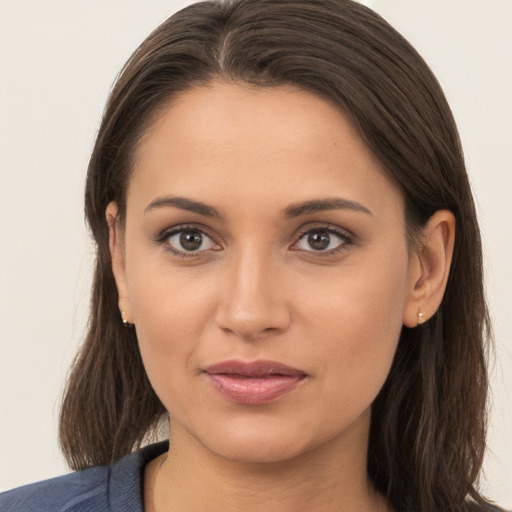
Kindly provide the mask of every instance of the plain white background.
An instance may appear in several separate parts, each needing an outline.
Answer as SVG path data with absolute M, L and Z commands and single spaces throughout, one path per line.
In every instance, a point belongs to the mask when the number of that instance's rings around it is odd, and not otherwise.
M 84 332 L 88 307 L 92 250 L 84 224 L 82 192 L 87 162 L 106 97 L 118 70 L 136 47 L 155 26 L 188 1 L 156 0 L 0 0 L 0 453 L 0 490 L 60 474 L 67 471 L 56 446 L 58 406 L 67 369 Z M 483 489 L 503 506 L 512 508 L 512 336 L 509 293 L 512 288 L 512 210 L 512 0 L 370 0 L 363 2 L 377 10 L 414 44 L 436 73 L 448 97 L 459 126 L 480 215 L 486 254 L 487 288 L 496 337 L 496 361 L 492 368 L 492 415 Z

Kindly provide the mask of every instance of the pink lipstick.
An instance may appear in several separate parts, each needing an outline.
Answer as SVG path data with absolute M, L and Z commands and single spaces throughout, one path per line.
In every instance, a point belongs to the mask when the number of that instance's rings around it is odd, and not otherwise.
M 209 380 L 219 393 L 232 402 L 249 405 L 259 405 L 271 402 L 295 389 L 307 377 L 306 373 L 286 365 L 274 361 L 260 360 L 252 362 L 247 362 L 236 360 L 229 360 L 206 367 L 204 371 Z

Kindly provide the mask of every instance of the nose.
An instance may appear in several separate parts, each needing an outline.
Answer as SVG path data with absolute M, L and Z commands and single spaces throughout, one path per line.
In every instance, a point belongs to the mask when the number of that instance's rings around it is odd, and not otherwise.
M 222 288 L 219 292 L 220 297 L 215 320 L 218 326 L 224 331 L 247 341 L 262 339 L 275 334 L 284 332 L 289 326 L 291 317 L 282 283 L 282 274 L 276 262 L 272 262 L 272 258 L 256 250 L 248 250 L 238 256 L 233 256 L 232 261 L 226 266 Z

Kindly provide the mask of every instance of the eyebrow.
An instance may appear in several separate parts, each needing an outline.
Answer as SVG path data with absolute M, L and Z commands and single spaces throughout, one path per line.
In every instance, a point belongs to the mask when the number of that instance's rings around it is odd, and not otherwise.
M 294 218 L 299 216 L 333 210 L 350 210 L 364 213 L 369 215 L 373 215 L 371 211 L 360 203 L 351 200 L 339 198 L 330 198 L 328 199 L 312 200 L 290 205 L 281 212 L 281 215 L 286 218 Z M 205 203 L 182 197 L 172 196 L 156 197 L 145 209 L 143 213 L 147 213 L 154 209 L 166 207 L 174 207 L 202 215 L 207 217 L 223 219 L 224 215 L 216 208 Z
M 188 198 L 172 196 L 165 196 L 163 197 L 158 197 L 155 199 L 145 208 L 144 213 L 147 213 L 155 209 L 165 207 L 174 207 L 199 214 L 208 217 L 217 218 L 221 219 L 224 217 L 219 210 L 202 202 L 189 199 Z
M 327 198 L 329 199 L 314 200 L 293 204 L 283 210 L 282 215 L 286 218 L 292 218 L 314 213 L 332 210 L 350 210 L 367 214 L 373 216 L 373 213 L 365 206 L 357 202 L 351 200 L 339 198 Z

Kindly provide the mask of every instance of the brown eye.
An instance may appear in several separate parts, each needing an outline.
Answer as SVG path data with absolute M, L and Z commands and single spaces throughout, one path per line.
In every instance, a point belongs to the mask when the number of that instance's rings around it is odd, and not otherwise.
M 295 247 L 299 250 L 311 252 L 331 252 L 351 244 L 350 238 L 342 233 L 339 233 L 331 229 L 323 228 L 319 228 L 310 230 L 301 236 Z
M 315 232 L 308 234 L 307 239 L 308 244 L 312 249 L 320 251 L 320 250 L 324 250 L 328 248 L 331 240 L 331 237 L 329 233 L 325 231 L 318 231 L 320 232 Z
M 191 231 L 185 231 L 181 233 L 179 238 L 181 247 L 188 251 L 195 251 L 199 249 L 203 243 L 203 239 L 201 234 L 197 232 Z
M 175 251 L 182 252 L 201 252 L 209 249 L 213 249 L 216 245 L 210 237 L 204 233 L 196 229 L 182 229 L 174 233 L 167 238 L 167 242 Z

